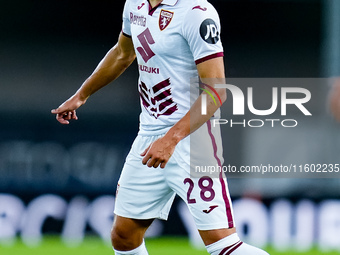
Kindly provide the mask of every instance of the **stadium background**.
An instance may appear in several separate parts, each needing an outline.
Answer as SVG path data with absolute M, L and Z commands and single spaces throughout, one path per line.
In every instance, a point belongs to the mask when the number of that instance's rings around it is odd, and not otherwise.
M 1 1 L 0 16 L 0 114 L 1 118 L 0 139 L 0 243 L 7 246 L 14 243 L 16 235 L 28 245 L 39 245 L 40 233 L 62 235 L 66 243 L 70 240 L 81 243 L 84 233 L 97 235 L 107 240 L 116 185 L 125 157 L 138 130 L 139 98 L 136 85 L 137 75 L 136 63 L 114 83 L 92 96 L 78 112 L 79 120 L 68 126 L 59 125 L 50 112 L 76 90 L 110 48 L 115 44 L 121 28 L 121 14 L 124 1 L 28 1 Z M 332 51 L 330 34 L 331 10 L 327 4 L 329 0 L 253 0 L 211 0 L 221 17 L 226 70 L 227 77 L 317 78 L 330 76 Z M 240 233 L 249 242 L 262 246 L 272 245 L 277 249 L 309 250 L 315 244 L 320 251 L 340 250 L 340 199 L 339 178 L 303 179 L 299 178 L 253 179 L 242 178 L 229 180 L 231 194 L 239 213 Z M 328 86 L 313 97 L 320 98 L 312 107 L 317 108 L 314 120 L 325 124 L 316 127 L 312 125 L 304 128 L 303 132 L 312 136 L 316 141 L 304 141 L 303 151 L 295 150 L 296 155 L 305 155 L 313 148 L 313 157 L 325 163 L 329 159 L 339 163 L 338 126 L 327 113 L 326 98 Z M 227 154 L 226 160 L 239 164 L 247 160 L 244 155 L 252 157 L 258 152 L 265 154 L 270 148 L 268 143 L 261 143 L 261 138 L 252 141 L 258 144 L 254 153 L 247 143 L 250 129 L 234 128 L 224 135 L 230 145 L 226 150 Z M 176 200 L 168 222 L 157 222 L 149 232 L 148 236 L 173 235 L 189 235 L 196 246 L 200 244 L 180 201 Z M 281 151 L 273 154 L 279 159 L 290 154 Z M 284 141 L 282 136 L 277 142 Z

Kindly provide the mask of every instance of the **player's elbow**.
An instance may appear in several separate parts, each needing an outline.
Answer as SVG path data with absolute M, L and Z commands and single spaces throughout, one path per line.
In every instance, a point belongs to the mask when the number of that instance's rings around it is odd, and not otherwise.
M 130 53 L 128 57 L 127 57 L 129 65 L 135 60 L 136 56 L 137 55 L 133 52 L 134 53 Z
M 126 68 L 133 62 L 136 57 L 136 56 L 134 52 L 121 52 L 119 55 L 118 59 L 123 67 Z

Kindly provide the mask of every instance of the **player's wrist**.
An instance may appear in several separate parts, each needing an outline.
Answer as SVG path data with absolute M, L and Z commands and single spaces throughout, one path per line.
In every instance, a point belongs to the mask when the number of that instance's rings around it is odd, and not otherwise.
M 89 97 L 90 96 L 85 93 L 80 89 L 74 94 L 73 98 L 74 97 L 77 101 L 80 101 L 84 103 L 86 102 L 86 101 Z
M 171 129 L 166 133 L 165 137 L 172 141 L 173 144 L 174 142 L 174 145 L 177 145 L 181 140 L 185 138 L 185 136 L 182 131 L 181 133 L 178 129 L 177 131 Z

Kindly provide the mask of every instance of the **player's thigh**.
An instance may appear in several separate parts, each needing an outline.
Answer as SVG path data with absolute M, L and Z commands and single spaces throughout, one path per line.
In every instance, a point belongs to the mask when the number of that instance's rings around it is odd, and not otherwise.
M 197 228 L 201 230 L 229 229 L 234 227 L 234 220 L 231 201 L 227 181 L 223 172 L 195 172 L 196 166 L 217 166 L 221 165 L 223 161 L 222 154 L 222 147 L 219 130 L 211 129 L 206 123 L 192 136 L 188 139 L 181 141 L 175 151 L 173 156 L 177 163 L 177 168 L 168 169 L 167 175 L 168 181 L 171 187 L 187 204 L 190 211 L 194 218 Z
M 172 184 L 175 191 L 186 203 L 193 217 L 197 227 L 200 230 L 230 229 L 234 227 L 234 217 L 232 209 L 232 205 L 227 184 L 225 178 L 213 178 L 209 176 L 203 176 L 199 178 L 193 178 L 183 172 L 178 175 Z
M 124 165 L 118 184 L 116 195 L 115 210 L 114 209 L 115 214 L 123 217 L 135 219 L 151 219 L 156 218 L 163 219 L 167 219 L 175 194 L 173 190 L 168 186 L 163 172 L 167 170 L 150 168 L 142 164 L 142 158 L 139 154 L 159 137 L 152 137 L 138 136 L 133 145 Z

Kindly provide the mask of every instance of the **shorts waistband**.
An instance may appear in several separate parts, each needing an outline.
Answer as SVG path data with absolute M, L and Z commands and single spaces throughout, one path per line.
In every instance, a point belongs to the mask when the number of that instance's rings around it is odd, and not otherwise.
M 165 126 L 167 127 L 150 128 L 146 128 L 140 127 L 140 129 L 138 133 L 138 135 L 143 136 L 159 136 L 163 135 L 168 132 L 168 130 L 172 127 L 170 126 Z

